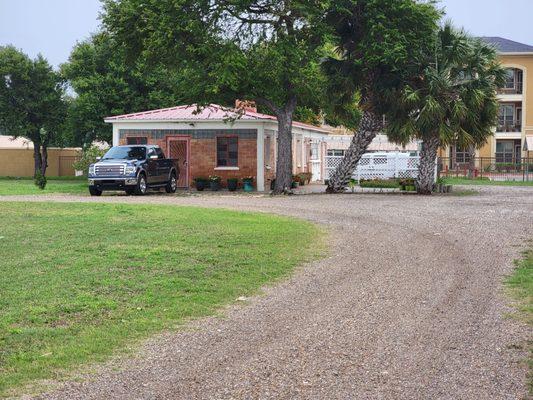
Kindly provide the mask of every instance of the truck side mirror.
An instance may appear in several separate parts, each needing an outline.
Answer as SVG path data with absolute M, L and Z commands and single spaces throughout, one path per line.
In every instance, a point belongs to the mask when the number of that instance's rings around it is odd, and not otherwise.
M 96 157 L 96 161 L 100 161 L 102 157 L 98 156 Z

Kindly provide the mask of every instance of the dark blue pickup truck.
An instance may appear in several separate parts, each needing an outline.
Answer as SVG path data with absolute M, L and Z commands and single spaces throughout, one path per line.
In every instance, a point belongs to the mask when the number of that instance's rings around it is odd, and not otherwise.
M 179 171 L 176 160 L 167 159 L 159 146 L 151 145 L 127 145 L 125 146 L 114 146 L 100 159 L 95 163 L 90 165 L 88 173 L 89 191 L 92 196 L 100 196 L 104 190 L 123 190 L 128 194 L 144 195 L 149 188 L 165 188 L 167 193 L 172 193 L 176 192 Z

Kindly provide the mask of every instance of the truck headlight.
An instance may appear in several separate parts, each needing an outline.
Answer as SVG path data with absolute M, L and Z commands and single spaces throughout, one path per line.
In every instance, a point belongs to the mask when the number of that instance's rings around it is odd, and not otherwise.
M 126 166 L 125 170 L 125 174 L 129 175 L 134 174 L 135 174 L 136 170 L 136 167 L 134 166 Z
M 88 174 L 90 175 L 94 175 L 95 173 L 95 167 L 94 165 L 90 165 L 89 168 Z

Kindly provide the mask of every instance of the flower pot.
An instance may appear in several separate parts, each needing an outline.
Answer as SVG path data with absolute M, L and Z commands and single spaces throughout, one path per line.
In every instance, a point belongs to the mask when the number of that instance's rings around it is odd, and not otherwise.
M 195 184 L 197 191 L 202 191 L 204 190 L 206 186 L 206 182 L 204 181 L 196 181 Z
M 210 187 L 211 191 L 216 191 L 220 190 L 220 182 L 218 181 L 210 181 Z
M 245 180 L 247 181 L 243 181 L 243 188 L 245 192 L 252 192 L 254 190 L 253 185 L 253 181 Z
M 291 188 L 294 189 L 298 188 L 300 185 L 300 183 L 296 181 L 293 181 L 291 185 Z
M 238 184 L 238 180 L 234 179 L 228 179 L 227 182 L 227 187 L 229 191 L 236 191 L 237 189 Z

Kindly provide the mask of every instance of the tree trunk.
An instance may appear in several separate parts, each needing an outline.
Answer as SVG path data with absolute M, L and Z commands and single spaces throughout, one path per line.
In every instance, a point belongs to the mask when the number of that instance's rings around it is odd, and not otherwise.
M 425 195 L 431 195 L 434 183 L 436 159 L 437 152 L 440 142 L 439 137 L 434 137 L 423 141 L 420 154 L 420 158 L 417 193 Z
M 37 176 L 38 172 L 41 172 L 42 162 L 41 151 L 41 147 L 40 143 L 38 143 L 34 142 L 34 178 Z
M 357 131 L 353 137 L 350 145 L 341 162 L 329 179 L 328 187 L 325 192 L 332 193 L 339 193 L 344 191 L 352 176 L 360 159 L 365 152 L 372 141 L 375 137 L 383 128 L 383 118 L 371 111 L 364 111 Z
M 468 177 L 469 179 L 473 179 L 474 178 L 475 164 L 475 147 L 473 146 L 469 146 L 468 150 L 469 154 L 469 164 Z
M 41 173 L 44 177 L 45 176 L 48 165 L 47 160 L 48 159 L 47 146 L 46 144 L 43 144 L 41 148 Z
M 293 115 L 296 105 L 296 99 L 291 99 L 283 108 L 274 110 L 278 121 L 277 151 L 276 170 L 275 186 L 274 187 L 273 194 L 281 194 L 290 191 L 292 183 L 293 162 L 292 149 L 292 129 Z

